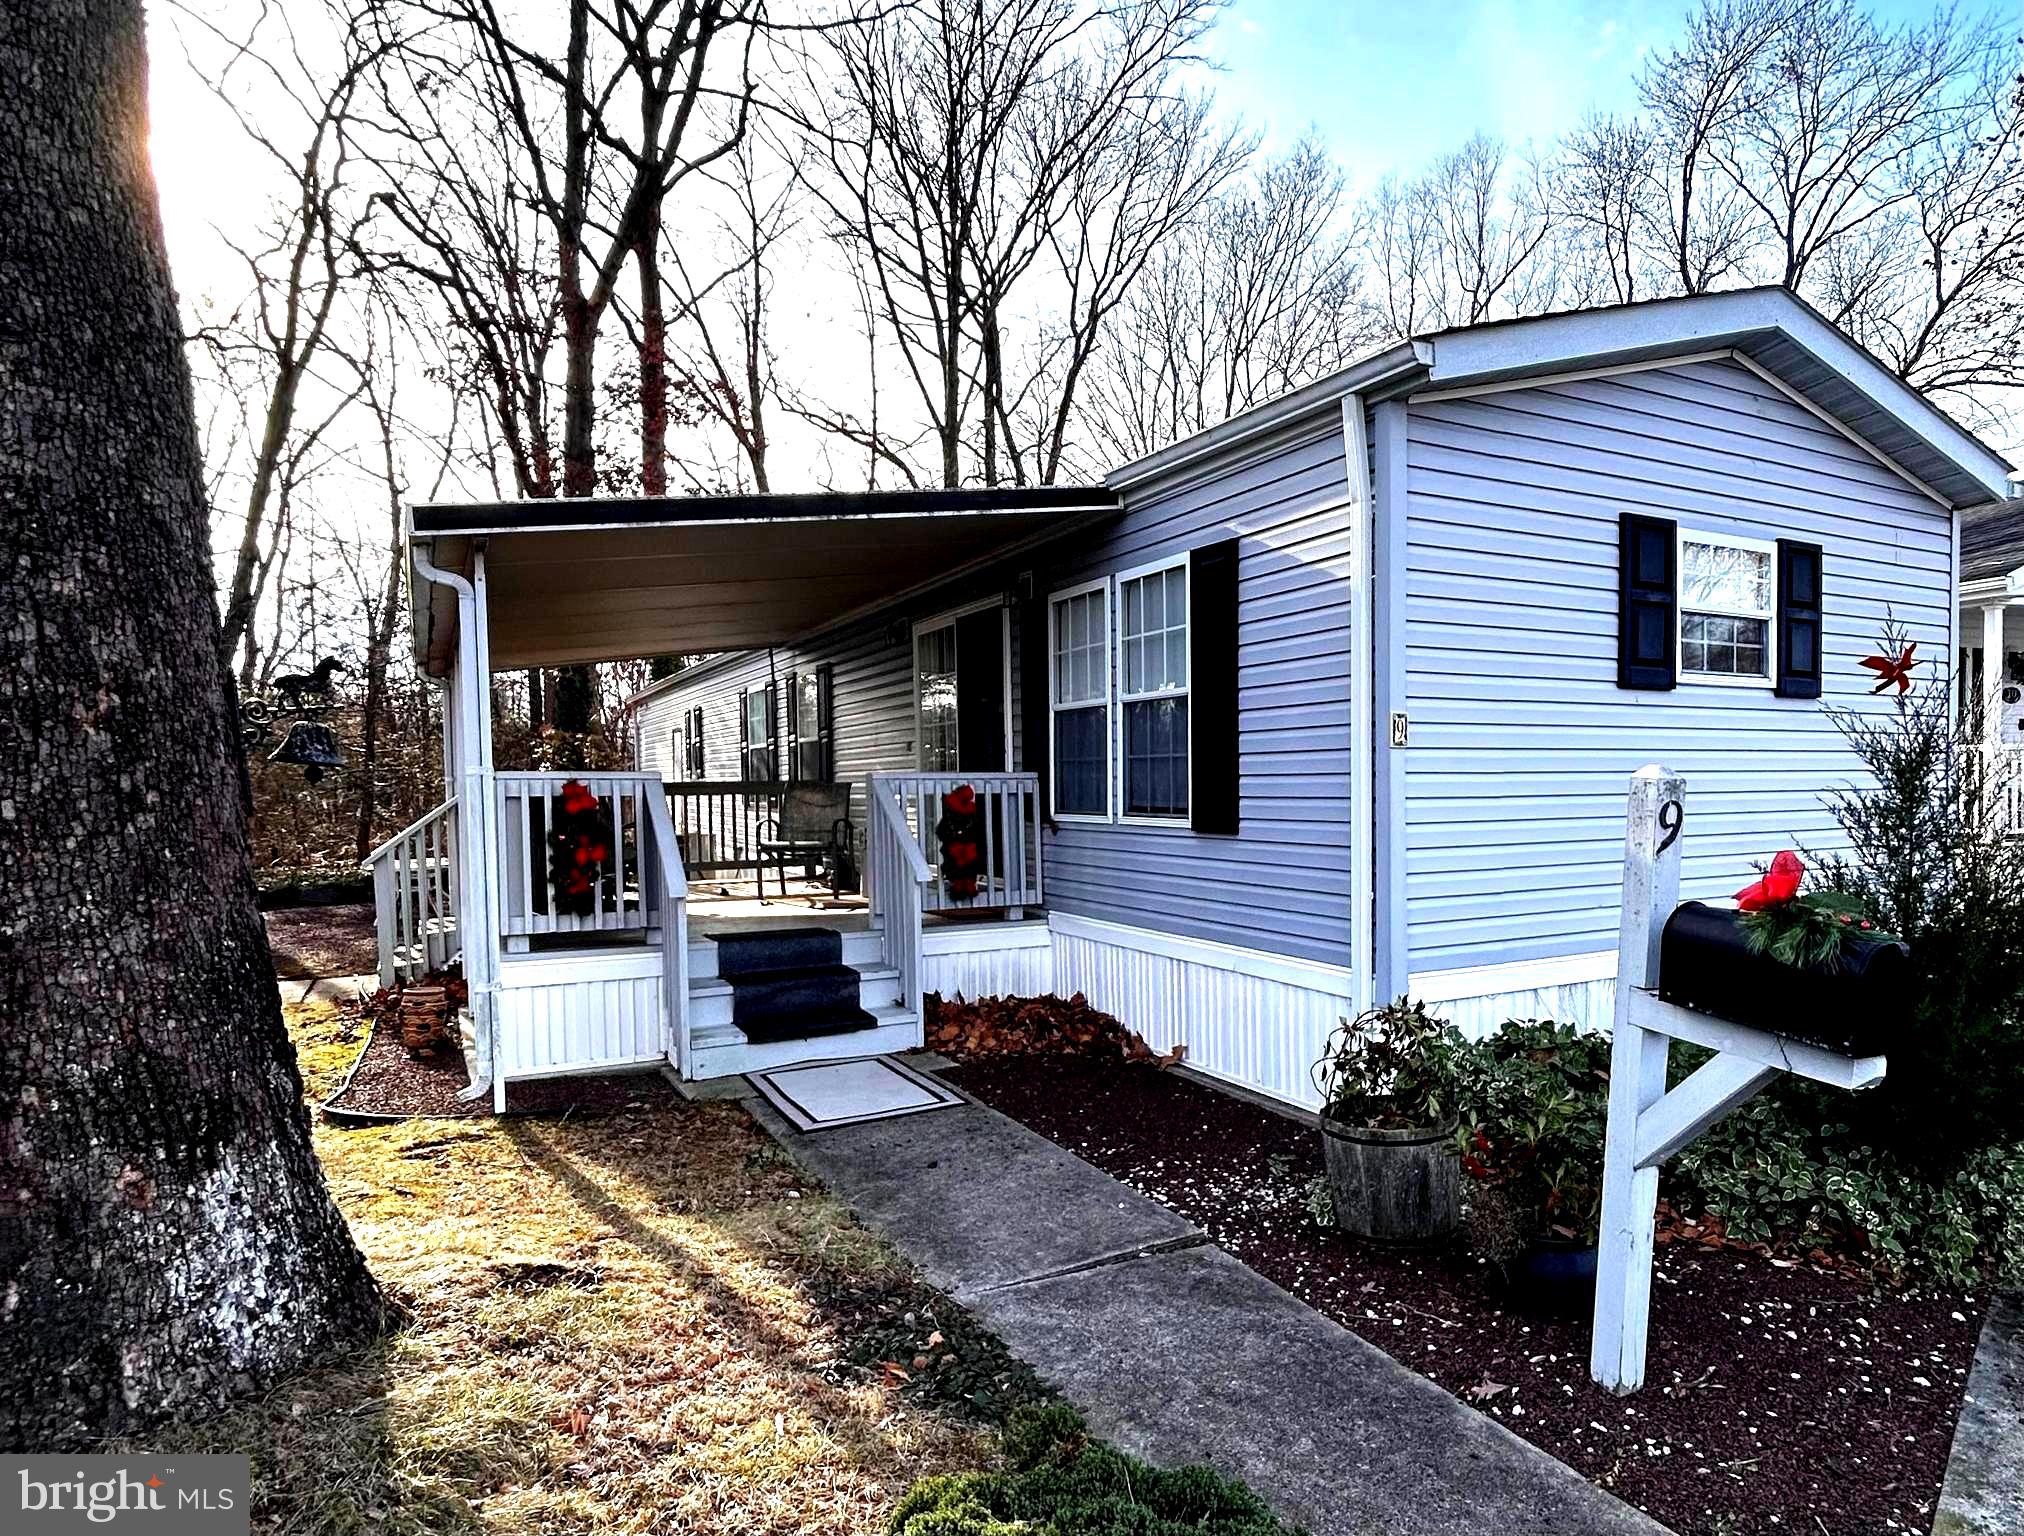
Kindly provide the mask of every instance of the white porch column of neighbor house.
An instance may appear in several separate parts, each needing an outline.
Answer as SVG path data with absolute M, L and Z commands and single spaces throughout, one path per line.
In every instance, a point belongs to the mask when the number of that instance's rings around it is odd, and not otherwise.
M 2000 748 L 2000 693 L 2004 671 L 2004 636 L 2006 604 L 2000 602 L 1985 606 L 1980 610 L 1982 634 L 1981 642 L 1982 664 L 1979 680 L 1982 740 L 1992 754 Z

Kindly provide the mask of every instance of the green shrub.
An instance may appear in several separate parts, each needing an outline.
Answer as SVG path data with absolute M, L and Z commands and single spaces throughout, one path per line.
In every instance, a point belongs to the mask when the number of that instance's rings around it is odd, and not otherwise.
M 1860 1097 L 1785 1079 L 1702 1134 L 1662 1169 L 1661 1188 L 1678 1209 L 1717 1216 L 1731 1235 L 1750 1241 L 1781 1241 L 1863 1254 L 1887 1274 L 1954 1285 L 1974 1284 L 1986 1275 L 2024 1280 L 2024 1141 L 2007 1141 L 1965 1152 L 1949 1169 L 1911 1161 L 1870 1135 L 1851 1109 Z M 1496 1258 L 1506 1247 L 1555 1228 L 1593 1239 L 1599 1196 L 1608 1081 L 1609 1037 L 1543 1021 L 1512 1021 L 1501 1033 L 1467 1047 L 1457 1067 L 1465 1168 L 1475 1177 L 1467 1226 L 1472 1246 Z M 1676 1083 L 1708 1059 L 1709 1052 L 1676 1044 L 1669 1074 Z
M 2015 1135 L 2016 1105 L 2024 1096 L 2024 838 L 2010 836 L 1998 808 L 2001 792 L 1969 723 L 1954 720 L 1951 679 L 1941 670 L 1886 709 L 1828 711 L 1867 772 L 1867 780 L 1824 797 L 1848 845 L 1847 854 L 1809 855 L 1823 884 L 1852 895 L 1910 946 L 1918 1000 L 1885 1080 L 1842 1112 L 1865 1138 L 1943 1179 L 1975 1152 Z M 1886 634 L 1887 650 L 1904 639 Z
M 1288 1536 L 1288 1531 L 1250 1490 L 1205 1468 L 1157 1469 L 1091 1439 L 1073 1410 L 1054 1406 L 1018 1409 L 1006 1427 L 1006 1450 L 1013 1463 L 1011 1471 L 934 1477 L 917 1482 L 895 1510 L 890 1527 L 895 1536 Z
M 1602 1152 L 1607 1103 L 1608 1038 L 1547 1021 L 1511 1021 L 1498 1033 L 1463 1049 L 1456 1070 L 1464 1167 L 1481 1188 L 1493 1189 L 1501 1221 L 1513 1220 L 1526 1238 L 1552 1233 L 1593 1240 L 1599 1222 Z
M 1454 1114 L 1457 1064 L 1467 1045 L 1462 1035 L 1449 1023 L 1430 1014 L 1424 1004 L 1403 997 L 1340 1022 L 1311 1071 L 1322 1100 L 1322 1114 L 1347 1124 L 1409 1128 L 1440 1127 Z

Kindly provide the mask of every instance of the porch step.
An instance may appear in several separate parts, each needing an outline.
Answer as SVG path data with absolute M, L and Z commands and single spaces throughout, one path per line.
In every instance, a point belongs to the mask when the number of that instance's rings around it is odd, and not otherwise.
M 882 931 L 874 928 L 853 930 L 828 930 L 837 934 L 841 942 L 840 962 L 854 967 L 875 966 L 882 963 L 884 952 Z M 730 941 L 735 945 L 736 940 L 747 935 L 730 933 L 708 938 L 692 938 L 689 949 L 689 975 L 693 981 L 719 977 L 720 957 L 719 942 Z
M 859 970 L 843 963 L 843 934 L 833 929 L 810 927 L 762 930 L 720 936 L 717 941 L 717 981 L 702 987 L 713 1015 L 722 1012 L 718 989 L 729 993 L 729 1022 L 750 1042 L 762 1044 L 807 1040 L 874 1028 L 875 1017 L 861 1005 L 863 978 Z M 691 986 L 691 1030 L 703 1021 L 697 1010 L 699 988 Z
M 716 1079 L 814 1061 L 891 1054 L 916 1048 L 920 1042 L 918 1021 L 912 1011 L 895 1003 L 871 1010 L 872 1026 L 835 1034 L 755 1042 L 729 1024 L 694 1030 L 691 1043 L 693 1065 L 688 1075 L 695 1080 Z

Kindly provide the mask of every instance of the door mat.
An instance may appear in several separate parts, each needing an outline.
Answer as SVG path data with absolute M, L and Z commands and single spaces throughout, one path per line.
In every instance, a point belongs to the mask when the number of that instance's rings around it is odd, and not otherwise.
M 923 1074 L 884 1056 L 805 1064 L 747 1074 L 749 1079 L 798 1131 L 805 1132 L 952 1107 L 964 1102 L 961 1096 Z

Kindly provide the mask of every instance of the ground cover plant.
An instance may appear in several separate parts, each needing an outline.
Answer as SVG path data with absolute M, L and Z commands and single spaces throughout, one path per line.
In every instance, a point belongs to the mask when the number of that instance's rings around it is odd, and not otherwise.
M 1714 1222 L 1667 1211 L 1655 1267 L 1648 1389 L 1620 1400 L 1588 1381 L 1588 1320 L 1533 1317 L 1508 1305 L 1488 1266 L 1463 1250 L 1413 1254 L 1357 1242 L 1315 1221 L 1307 1197 L 1322 1164 L 1313 1120 L 1258 1106 L 1173 1072 L 1093 1060 L 993 1059 L 957 1066 L 952 1081 L 1196 1223 L 1240 1260 L 1684 1536 L 1925 1531 L 1929 1528 L 1987 1295 L 1917 1280 L 1903 1288 L 1797 1250 L 1739 1240 Z

